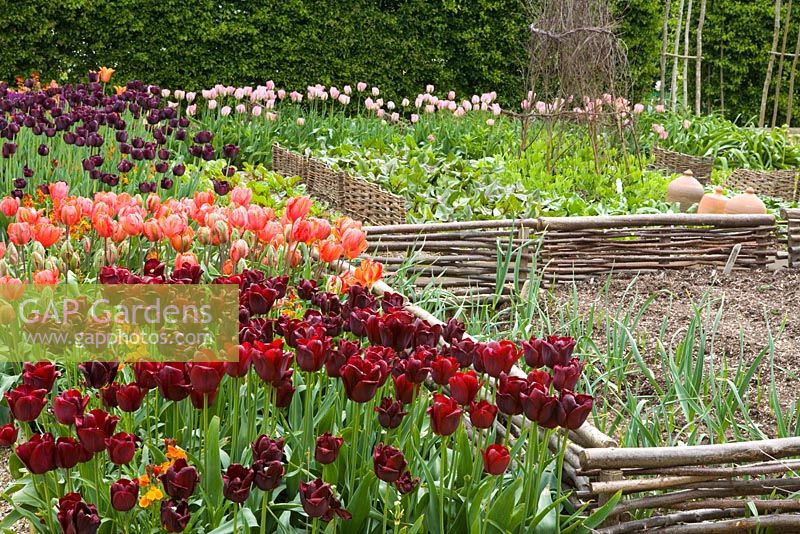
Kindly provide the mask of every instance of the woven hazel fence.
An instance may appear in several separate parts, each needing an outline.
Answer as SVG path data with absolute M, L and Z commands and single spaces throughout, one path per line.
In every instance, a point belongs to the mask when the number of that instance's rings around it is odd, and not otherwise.
M 285 149 L 276 144 L 272 148 L 272 170 L 286 176 L 299 176 L 307 188 L 309 194 L 328 203 L 332 209 L 359 220 L 374 224 L 400 224 L 406 222 L 405 198 L 386 191 L 377 185 L 357 177 L 351 176 L 345 172 L 334 170 L 320 160 Z
M 759 194 L 791 201 L 800 200 L 800 173 L 796 170 L 783 170 L 763 171 L 747 169 L 735 169 L 725 182 L 728 187 L 743 191 L 749 187 Z
M 784 209 L 781 213 L 782 218 L 787 221 L 787 240 L 788 262 L 788 267 L 800 268 L 800 209 Z
M 646 448 L 619 448 L 617 442 L 587 421 L 577 430 L 568 432 L 563 467 L 565 490 L 571 492 L 570 500 L 574 506 L 586 505 L 589 510 L 605 504 L 620 491 L 622 496 L 612 509 L 608 520 L 592 532 L 600 534 L 617 534 L 639 532 L 704 533 L 722 533 L 772 527 L 777 531 L 800 532 L 800 502 L 791 495 L 800 490 L 800 437 L 711 445 Z M 494 426 L 499 435 L 509 431 L 516 437 L 527 421 L 518 415 L 504 421 L 502 413 Z M 418 306 L 407 303 L 408 311 L 432 324 L 444 325 L 443 321 Z M 396 290 L 380 280 L 371 290 L 379 296 Z M 547 446 L 556 454 L 560 448 L 560 436 L 552 436 Z M 519 221 L 518 226 L 496 227 L 523 230 L 534 221 Z M 524 378 L 525 372 L 515 365 L 510 373 Z M 353 267 L 342 260 L 338 269 L 352 271 Z M 468 436 L 473 439 L 473 430 L 465 418 Z
M 708 157 L 702 157 L 685 154 L 653 146 L 652 153 L 654 157 L 653 167 L 673 173 L 682 173 L 687 170 L 692 170 L 694 177 L 702 183 L 707 183 L 712 173 L 714 162 L 714 158 Z
M 546 285 L 583 280 L 610 274 L 638 273 L 706 266 L 724 266 L 732 261 L 735 269 L 766 268 L 775 260 L 777 246 L 775 218 L 769 215 L 721 215 L 657 214 L 625 216 L 550 218 L 377 226 L 365 227 L 370 245 L 367 254 L 383 262 L 388 273 L 403 269 L 406 276 L 416 277 L 417 286 L 424 287 L 432 282 L 449 290 L 456 295 L 470 296 L 508 293 L 517 279 L 525 280 L 534 269 Z

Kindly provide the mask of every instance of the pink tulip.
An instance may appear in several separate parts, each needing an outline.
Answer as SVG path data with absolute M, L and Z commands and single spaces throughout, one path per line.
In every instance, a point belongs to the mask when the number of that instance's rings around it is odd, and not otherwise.
M 296 121 L 296 124 L 299 126 L 303 126 L 305 123 L 305 118 L 303 117 L 298 117 Z
M 194 116 L 196 113 L 196 105 L 194 104 L 190 104 L 192 105 L 187 106 L 186 112 L 188 116 Z
M 66 182 L 60 181 L 59 182 L 51 183 L 48 187 L 50 195 L 53 200 L 62 200 L 68 196 L 69 187 Z
M 209 110 L 212 110 L 216 109 L 217 105 L 217 101 L 212 99 L 207 102 L 207 106 Z
M 358 82 L 357 85 L 357 91 L 362 92 L 366 90 L 367 84 L 364 82 Z
M 15 215 L 19 207 L 19 200 L 13 197 L 8 196 L 3 198 L 0 202 L 0 211 L 7 217 L 11 217 Z
M 429 83 L 426 87 L 426 93 L 431 94 L 434 92 L 434 85 L 430 84 Z
M 264 109 L 260 106 L 257 105 L 252 108 L 251 112 L 252 116 L 257 117 L 259 117 L 262 113 L 262 109 Z
M 231 107 L 226 105 L 221 108 L 220 113 L 223 117 L 230 115 L 231 111 Z
M 419 115 L 415 114 L 411 114 L 410 119 L 412 124 L 413 123 L 417 123 L 419 120 Z

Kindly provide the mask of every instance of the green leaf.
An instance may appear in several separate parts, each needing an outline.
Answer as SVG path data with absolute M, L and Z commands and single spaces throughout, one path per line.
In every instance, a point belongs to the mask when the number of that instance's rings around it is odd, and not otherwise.
M 361 481 L 353 495 L 346 504 L 346 508 L 352 515 L 352 519 L 347 522 L 347 527 L 353 529 L 352 532 L 361 532 L 363 524 L 369 516 L 370 511 L 372 507 L 372 496 L 376 494 L 373 488 L 376 484 L 377 478 L 370 476 L 365 476 Z
M 519 501 L 516 494 L 521 489 L 523 481 L 521 478 L 517 478 L 495 497 L 488 513 L 487 518 L 490 522 L 490 526 L 503 525 L 504 529 L 498 531 L 498 534 L 514 530 L 517 526 L 511 524 L 512 513 Z M 495 532 L 491 528 L 486 532 Z
M 258 520 L 250 509 L 246 507 L 240 507 L 237 519 L 237 532 L 246 532 L 259 526 Z M 231 513 L 231 519 L 222 524 L 207 534 L 233 534 L 233 522 L 232 511 Z M 248 526 L 247 530 L 243 530 L 244 525 Z
M 214 416 L 209 424 L 205 445 L 206 447 L 204 469 L 202 476 L 203 487 L 209 500 L 208 505 L 215 509 L 222 505 L 222 489 L 223 485 L 221 469 L 220 447 L 219 442 L 220 424 L 220 420 L 218 416 Z

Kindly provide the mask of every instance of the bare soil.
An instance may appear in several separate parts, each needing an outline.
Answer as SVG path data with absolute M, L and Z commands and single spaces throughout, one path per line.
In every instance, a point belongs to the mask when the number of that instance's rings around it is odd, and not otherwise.
M 556 290 L 554 305 L 570 305 L 574 289 L 578 291 L 579 314 L 585 321 L 594 307 L 595 327 L 592 338 L 600 346 L 605 346 L 605 326 L 598 323 L 608 314 L 614 315 L 620 307 L 639 310 L 651 296 L 656 295 L 638 324 L 635 334 L 643 357 L 661 385 L 667 386 L 656 347 L 661 327 L 666 328 L 662 339 L 667 348 L 675 348 L 684 337 L 688 326 L 695 315 L 695 308 L 701 301 L 710 302 L 704 320 L 708 330 L 722 305 L 722 317 L 711 348 L 711 357 L 718 370 L 724 358 L 730 368 L 735 370 L 741 359 L 750 365 L 767 346 L 770 331 L 774 339 L 775 384 L 781 404 L 785 409 L 800 398 L 800 270 L 762 271 L 742 271 L 723 278 L 720 271 L 709 269 L 669 272 L 624 279 L 612 279 L 606 293 L 604 285 L 608 280 L 602 279 Z M 767 395 L 756 396 L 758 380 L 765 391 L 770 375 L 770 355 L 765 355 L 751 383 L 752 398 L 745 399 L 750 409 L 750 416 L 767 436 L 772 437 L 776 434 L 775 416 L 771 415 Z M 631 373 L 628 386 L 641 396 L 652 396 L 654 392 L 643 376 Z

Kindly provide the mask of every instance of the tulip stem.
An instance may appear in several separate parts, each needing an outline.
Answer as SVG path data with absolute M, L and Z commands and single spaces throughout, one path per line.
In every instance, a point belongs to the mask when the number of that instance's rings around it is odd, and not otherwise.
M 236 534 L 238 531 L 237 524 L 239 505 L 238 503 L 234 503 L 233 520 L 233 534 Z
M 231 401 L 233 408 L 232 433 L 232 457 L 234 462 L 239 462 L 238 451 L 238 439 L 239 417 L 239 399 L 240 387 L 239 378 L 234 378 L 230 381 Z
M 563 472 L 563 466 L 568 437 L 568 430 L 564 429 L 559 450 L 557 461 L 557 491 L 561 491 Z M 556 513 L 556 532 L 560 531 L 560 514 Z
M 57 532 L 53 527 L 52 518 L 52 505 L 51 500 L 49 494 L 47 481 L 46 474 L 42 475 L 43 495 L 45 506 L 44 513 L 45 511 L 45 520 L 47 525 L 51 532 Z M 36 477 L 34 475 L 34 482 Z
M 266 517 L 267 513 L 269 492 L 263 492 L 262 501 L 261 519 L 260 526 L 260 534 L 266 534 Z
M 387 532 L 387 523 L 388 511 L 390 504 L 390 485 L 387 483 L 385 483 L 385 488 L 383 516 L 383 533 L 386 534 Z
M 440 462 L 440 474 L 439 503 L 440 507 L 439 512 L 439 534 L 445 534 L 444 523 L 444 518 L 445 514 L 444 507 L 444 485 L 447 469 L 447 446 L 448 436 L 442 436 L 440 447 L 440 453 L 441 457 Z

